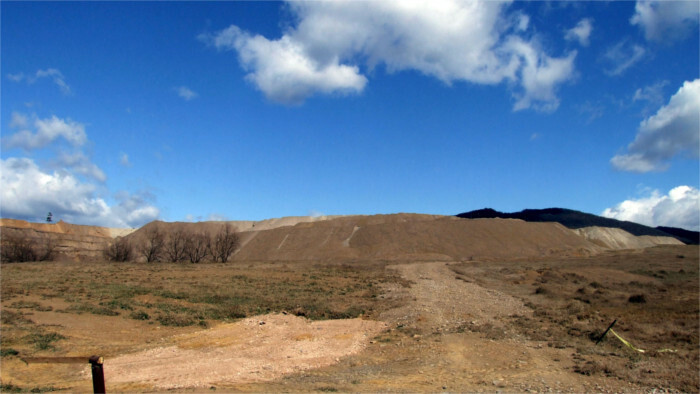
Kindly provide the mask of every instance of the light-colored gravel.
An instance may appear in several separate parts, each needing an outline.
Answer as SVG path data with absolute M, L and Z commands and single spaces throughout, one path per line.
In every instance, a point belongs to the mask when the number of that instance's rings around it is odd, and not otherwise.
M 224 324 L 205 330 L 173 338 L 175 344 L 113 358 L 105 361 L 105 379 L 113 384 L 131 382 L 151 385 L 157 389 L 176 389 L 190 387 L 207 387 L 222 382 L 239 382 L 268 381 L 290 373 L 327 366 L 338 362 L 342 357 L 357 353 L 375 336 L 387 327 L 385 323 L 359 319 L 335 320 L 312 322 L 300 317 L 281 314 L 270 314 L 247 319 L 236 323 Z

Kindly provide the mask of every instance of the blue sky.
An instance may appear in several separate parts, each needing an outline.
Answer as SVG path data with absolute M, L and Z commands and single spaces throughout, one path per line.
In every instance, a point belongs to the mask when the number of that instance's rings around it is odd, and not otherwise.
M 700 65 L 697 2 L 393 2 L 389 1 L 284 3 L 261 2 L 1 2 L 1 216 L 40 222 L 50 210 L 57 221 L 134 228 L 150 221 L 255 220 L 285 216 L 363 214 L 410 212 L 448 215 L 486 207 L 510 212 L 527 208 L 564 207 L 652 225 L 671 225 L 697 230 L 700 225 L 699 163 Z

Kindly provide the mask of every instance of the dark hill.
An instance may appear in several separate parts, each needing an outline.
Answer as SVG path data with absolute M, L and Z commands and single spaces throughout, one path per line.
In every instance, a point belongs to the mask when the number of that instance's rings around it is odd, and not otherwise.
M 608 218 L 573 210 L 560 208 L 536 209 L 528 209 L 513 213 L 503 213 L 490 208 L 486 208 L 456 215 L 457 217 L 469 219 L 486 218 L 500 218 L 519 219 L 530 222 L 557 222 L 571 229 L 596 226 L 600 227 L 619 228 L 637 236 L 645 235 L 656 236 L 669 236 L 677 239 L 687 244 L 698 244 L 700 239 L 700 233 L 683 229 L 668 227 L 660 227 L 654 228 L 636 223 Z
M 673 236 L 682 242 L 695 245 L 700 244 L 700 232 L 695 231 L 691 231 L 679 228 L 658 226 L 656 229 L 667 233 Z

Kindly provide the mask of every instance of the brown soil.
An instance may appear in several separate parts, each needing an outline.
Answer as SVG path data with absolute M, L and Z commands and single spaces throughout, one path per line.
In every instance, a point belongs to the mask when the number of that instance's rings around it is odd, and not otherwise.
M 554 223 L 528 223 L 517 220 L 467 220 L 425 215 L 383 215 L 364 217 L 344 217 L 243 233 L 244 245 L 232 264 L 181 264 L 35 263 L 2 265 L 2 348 L 16 348 L 18 355 L 3 353 L 1 375 L 3 388 L 91 390 L 88 366 L 22 363 L 21 356 L 65 356 L 99 354 L 104 356 L 108 391 L 183 391 L 395 391 L 515 391 L 632 392 L 662 390 L 693 392 L 700 390 L 700 316 L 698 280 L 699 255 L 697 246 L 666 246 L 632 250 L 610 250 Z M 612 320 L 617 319 L 616 332 L 647 353 L 635 352 L 610 335 L 597 346 L 595 341 Z M 57 341 L 40 348 L 40 338 L 58 333 Z M 301 315 L 316 319 L 340 316 L 349 319 L 310 321 Z
M 55 244 L 59 260 L 87 261 L 101 258 L 106 245 L 116 237 L 126 237 L 132 246 L 136 247 L 146 242 L 146 233 L 155 227 L 166 235 L 177 230 L 184 230 L 191 233 L 217 233 L 222 226 L 230 223 L 240 232 L 241 245 L 232 258 L 237 261 L 337 261 L 341 260 L 412 261 L 498 260 L 550 256 L 587 256 L 607 250 L 635 249 L 667 244 L 682 244 L 672 237 L 636 237 L 620 229 L 591 227 L 572 231 L 557 223 L 535 223 L 512 219 L 476 219 L 470 220 L 447 216 L 412 214 L 394 214 L 366 216 L 290 217 L 257 221 L 202 222 L 192 223 L 155 221 L 139 229 L 114 229 L 92 226 L 73 225 L 61 221 L 53 224 L 24 222 L 20 220 L 0 219 L 0 226 L 5 234 L 30 238 L 41 244 L 48 238 Z

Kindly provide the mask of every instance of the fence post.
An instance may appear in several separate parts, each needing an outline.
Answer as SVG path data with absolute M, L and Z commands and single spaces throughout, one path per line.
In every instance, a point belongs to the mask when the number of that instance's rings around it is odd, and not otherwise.
M 616 318 L 608 327 L 597 341 L 596 344 L 596 345 L 600 343 L 615 324 L 617 320 Z
M 104 360 L 103 357 L 97 356 L 92 356 L 88 359 L 91 365 L 93 382 L 93 389 L 94 393 L 98 393 L 102 394 L 106 393 L 104 377 L 103 364 Z

